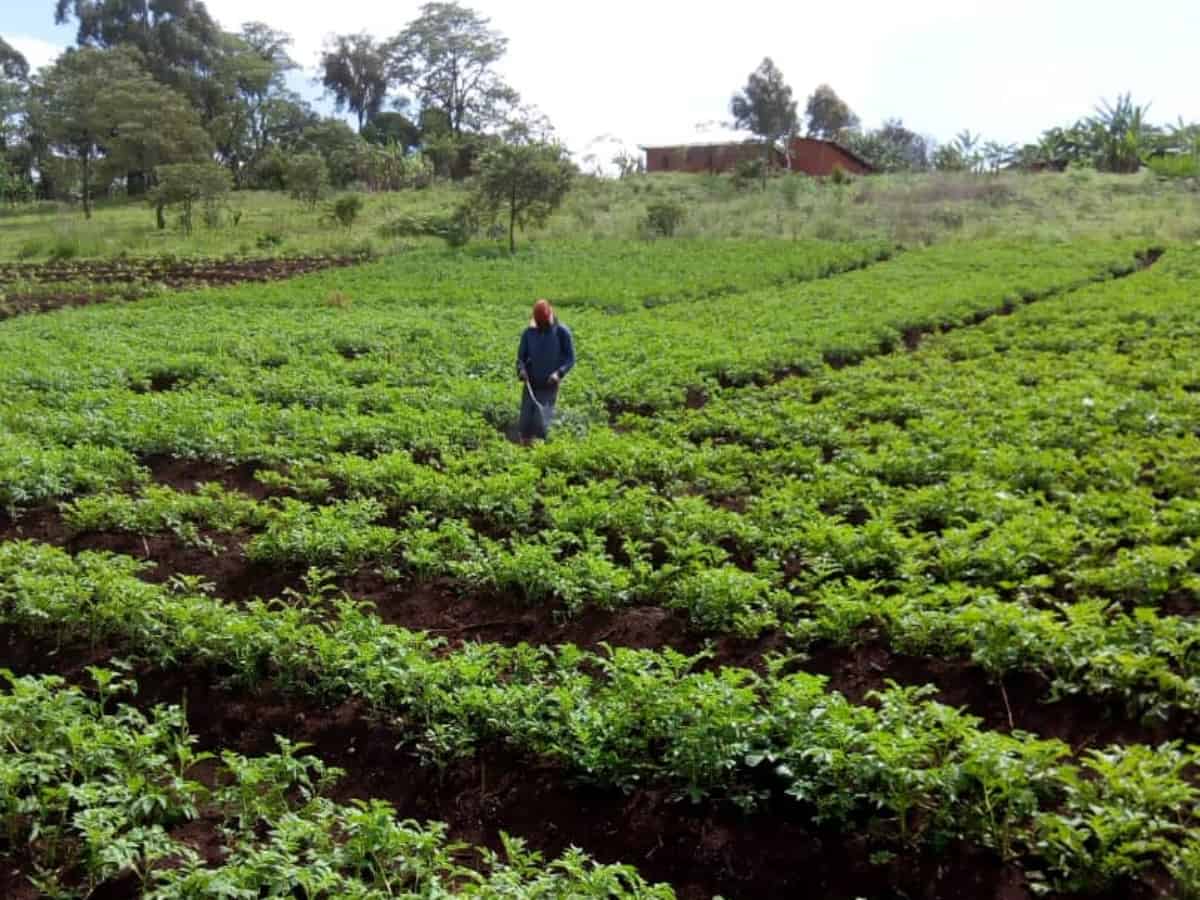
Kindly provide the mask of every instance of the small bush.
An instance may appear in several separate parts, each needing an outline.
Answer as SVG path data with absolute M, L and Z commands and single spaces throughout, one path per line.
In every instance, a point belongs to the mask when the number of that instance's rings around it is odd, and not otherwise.
M 668 200 L 654 203 L 649 206 L 643 224 L 645 231 L 652 236 L 673 237 L 680 226 L 686 218 L 687 211 L 683 206 L 673 201 Z
M 78 239 L 68 236 L 57 236 L 48 249 L 47 256 L 50 261 L 60 262 L 74 259 L 80 255 L 80 245 Z
M 1168 178 L 1195 178 L 1200 177 L 1200 156 L 1179 154 L 1175 155 L 1155 157 L 1148 160 L 1147 165 L 1156 175 Z
M 949 207 L 943 207 L 936 210 L 932 213 L 931 218 L 939 224 L 948 229 L 958 229 L 963 227 L 965 223 L 965 218 L 963 213 L 959 210 Z
M 443 239 L 452 247 L 465 246 L 479 230 L 480 226 L 477 212 L 468 202 L 448 213 L 429 215 L 404 215 L 389 222 L 379 228 L 379 233 L 383 238 L 424 237 L 435 237 Z
M 328 254 L 337 257 L 352 257 L 364 260 L 374 259 L 377 255 L 376 247 L 368 237 L 354 240 L 349 239 L 334 241 L 329 244 L 327 248 Z
M 262 233 L 258 236 L 255 242 L 256 247 L 260 250 L 265 251 L 278 248 L 285 242 L 285 236 L 278 229 L 273 229 Z
M 330 207 L 327 215 L 330 221 L 334 222 L 349 230 L 358 218 L 364 206 L 362 195 L 355 193 L 350 193 L 339 197 Z
M 222 207 L 217 203 L 205 203 L 202 212 L 202 219 L 205 227 L 211 230 L 216 230 L 221 227 L 223 220 L 223 216 Z
M 742 160 L 736 164 L 734 174 L 734 182 L 737 187 L 744 188 L 762 182 L 765 176 L 765 161 L 757 158 Z
M 790 209 L 795 209 L 798 205 L 799 197 L 802 187 L 800 178 L 795 176 L 790 176 L 782 178 L 780 190 L 782 197 L 786 206 Z
M 835 166 L 830 176 L 830 182 L 835 185 L 847 185 L 853 182 L 854 178 L 840 166 Z
M 286 163 L 285 177 L 288 190 L 293 198 L 304 202 L 314 208 L 329 186 L 329 171 L 326 162 L 320 155 L 313 153 L 303 153 L 292 158 Z
M 324 300 L 327 307 L 345 310 L 351 308 L 353 302 L 349 295 L 339 290 L 331 290 Z
M 21 260 L 25 260 L 39 257 L 46 253 L 46 245 L 42 239 L 38 238 L 30 238 L 22 243 L 17 253 L 17 258 Z

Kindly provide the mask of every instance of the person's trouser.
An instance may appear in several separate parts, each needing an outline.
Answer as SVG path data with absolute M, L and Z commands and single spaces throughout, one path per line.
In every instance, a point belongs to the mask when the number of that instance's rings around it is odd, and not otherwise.
M 525 439 L 546 437 L 551 426 L 554 414 L 558 391 L 558 385 L 553 386 L 533 387 L 533 393 L 537 401 L 537 406 L 532 400 L 526 387 L 522 386 L 522 401 L 518 429 L 520 437 Z

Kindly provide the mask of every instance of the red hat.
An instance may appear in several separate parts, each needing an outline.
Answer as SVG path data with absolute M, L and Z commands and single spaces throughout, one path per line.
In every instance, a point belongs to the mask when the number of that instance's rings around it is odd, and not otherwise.
M 553 318 L 553 310 L 549 302 L 544 299 L 540 299 L 535 304 L 533 308 L 533 319 L 538 328 L 544 328 L 549 326 Z

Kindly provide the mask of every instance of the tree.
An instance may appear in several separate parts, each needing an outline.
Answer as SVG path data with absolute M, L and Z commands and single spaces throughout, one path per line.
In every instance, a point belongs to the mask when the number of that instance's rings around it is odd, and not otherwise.
M 1114 104 L 1104 101 L 1096 107 L 1095 114 L 1085 122 L 1092 135 L 1092 147 L 1095 166 L 1100 170 L 1118 173 L 1136 172 L 1141 166 L 1143 157 L 1148 155 L 1153 138 L 1159 130 L 1146 121 L 1150 106 L 1135 104 L 1129 93 L 1118 97 Z
M 780 142 L 786 143 L 799 129 L 797 106 L 791 87 L 787 85 L 781 72 L 769 57 L 764 59 L 756 71 L 751 74 L 745 88 L 731 99 L 730 107 L 736 128 L 747 130 L 761 138 L 764 152 L 764 169 L 763 176 L 765 185 L 766 168 L 770 166 L 772 149 Z
M 0 37 L 0 80 L 23 82 L 29 77 L 29 64 L 23 55 Z
M 329 174 L 325 160 L 318 153 L 303 153 L 293 157 L 286 164 L 285 178 L 288 190 L 293 198 L 306 202 L 314 208 L 329 185 Z
M 938 146 L 930 158 L 931 165 L 938 171 L 971 172 L 979 171 L 984 166 L 984 155 L 980 148 L 982 135 L 973 133 L 967 128 L 957 134 L 951 143 Z
M 399 112 L 381 112 L 363 129 L 362 136 L 367 142 L 380 146 L 398 145 L 407 151 L 421 145 L 421 134 L 419 126 L 411 121 L 408 117 Z
M 23 107 L 29 74 L 29 65 L 24 57 L 0 36 L 0 159 L 2 159 L 15 131 L 15 122 Z
M 200 111 L 207 111 L 211 105 L 215 88 L 209 77 L 220 48 L 223 32 L 199 0 L 56 0 L 55 23 L 62 25 L 73 17 L 78 23 L 76 42 L 79 47 L 109 48 L 132 46 L 141 52 L 146 67 L 156 80 L 183 91 Z
M 1063 169 L 1072 164 L 1092 166 L 1099 170 L 1121 173 L 1137 172 L 1145 160 L 1161 150 L 1170 139 L 1162 130 L 1148 122 L 1149 105 L 1135 104 L 1128 93 L 1111 103 L 1104 101 L 1096 107 L 1093 115 L 1064 127 L 1054 127 L 1045 131 L 1037 142 L 1021 148 L 1018 155 L 1022 165 Z
M 357 116 L 359 133 L 363 130 L 364 124 L 374 118 L 382 108 L 389 88 L 389 49 L 364 32 L 356 35 L 343 35 L 335 37 L 326 47 L 321 57 L 322 84 L 334 98 L 337 111 L 348 109 Z
M 1018 158 L 1018 148 L 1014 145 L 1001 143 L 990 139 L 982 147 L 980 153 L 981 165 L 984 170 L 997 175 L 1002 168 Z
M 147 171 L 157 165 L 199 156 L 207 150 L 207 139 L 196 116 L 181 96 L 153 80 L 140 63 L 140 54 L 131 49 L 101 50 L 87 48 L 65 52 L 54 65 L 43 72 L 34 84 L 30 113 L 36 129 L 45 137 L 48 151 L 63 154 L 79 163 L 85 216 L 90 218 L 92 186 L 98 163 L 104 163 L 110 178 L 118 171 Z
M 502 142 L 485 152 L 480 161 L 476 198 L 478 209 L 486 216 L 494 220 L 503 215 L 507 216 L 510 252 L 515 252 L 515 232 L 518 227 L 524 230 L 527 225 L 541 226 L 561 204 L 571 186 L 576 170 L 565 148 L 555 143 L 524 143 Z
M 150 199 L 156 210 L 159 228 L 165 228 L 164 209 L 174 204 L 182 207 L 180 221 L 184 231 L 189 234 L 193 231 L 192 214 L 195 203 L 214 204 L 231 189 L 230 174 L 217 163 L 209 162 L 166 165 L 158 167 L 156 172 L 158 183 L 151 192 Z
M 419 188 L 428 186 L 433 177 L 433 165 L 423 154 L 410 154 L 398 143 L 380 145 L 367 143 L 361 146 L 355 160 L 355 176 L 370 192 L 397 191 L 408 188 Z
M 848 132 L 843 136 L 848 148 L 869 161 L 879 170 L 888 172 L 911 171 L 923 171 L 929 168 L 930 163 L 929 140 L 905 127 L 900 119 L 889 119 L 876 131 L 860 132 Z
M 422 108 L 440 112 L 451 135 L 457 139 L 467 132 L 479 132 L 500 124 L 519 99 L 518 94 L 502 80 L 494 68 L 507 51 L 508 39 L 489 27 L 490 20 L 454 2 L 432 2 L 422 6 L 420 15 L 392 42 L 393 76 L 397 82 L 411 86 Z
M 828 84 L 821 84 L 808 99 L 806 107 L 806 114 L 808 121 L 808 135 L 829 140 L 836 138 L 844 131 L 858 127 L 860 120 Z
M 327 181 L 337 188 L 344 188 L 355 179 L 355 164 L 364 141 L 348 124 L 336 118 L 325 118 L 310 124 L 300 135 L 295 147 L 303 152 L 317 154 L 325 161 Z
M 238 186 L 280 134 L 279 124 L 288 120 L 291 105 L 307 109 L 299 97 L 286 88 L 285 74 L 298 66 L 288 55 L 291 37 L 264 24 L 254 22 L 243 25 L 241 34 L 225 34 L 222 51 L 215 65 L 214 80 L 223 85 L 221 111 L 214 115 L 209 127 L 219 156 L 229 169 Z

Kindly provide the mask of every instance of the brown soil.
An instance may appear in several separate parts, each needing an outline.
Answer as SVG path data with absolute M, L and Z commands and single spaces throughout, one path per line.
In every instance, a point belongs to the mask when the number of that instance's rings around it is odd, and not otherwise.
M 142 464 L 148 468 L 154 481 L 182 492 L 193 492 L 201 483 L 212 482 L 221 484 L 226 490 L 240 492 L 258 501 L 273 495 L 272 491 L 255 478 L 255 474 L 261 467 L 257 464 L 250 462 L 233 465 L 221 464 L 199 459 L 185 459 L 163 454 L 142 457 Z
M 998 684 L 983 670 L 968 660 L 908 656 L 895 653 L 877 639 L 853 647 L 825 646 L 814 649 L 802 663 L 803 670 L 829 676 L 829 687 L 857 703 L 866 702 L 869 692 L 885 690 L 890 680 L 902 685 L 932 685 L 938 689 L 933 699 L 983 719 L 983 727 L 1000 732 L 1026 731 L 1044 738 L 1056 738 L 1070 745 L 1076 755 L 1091 747 L 1136 743 L 1156 745 L 1168 740 L 1197 741 L 1200 737 L 1200 722 L 1193 717 L 1155 725 L 1143 724 L 1130 717 L 1124 708 L 1092 698 L 1076 697 L 1047 703 L 1049 685 L 1038 675 L 1027 673 L 1010 673 Z
M 5 293 L 4 304 L 0 308 L 0 320 L 23 313 L 42 312 L 69 306 L 81 306 L 109 300 L 136 300 L 164 287 L 173 290 L 274 281 L 328 269 L 350 266 L 363 261 L 360 257 L 312 256 L 288 258 L 214 259 L 177 260 L 166 258 L 38 264 L 28 263 L 0 263 L 0 290 Z

